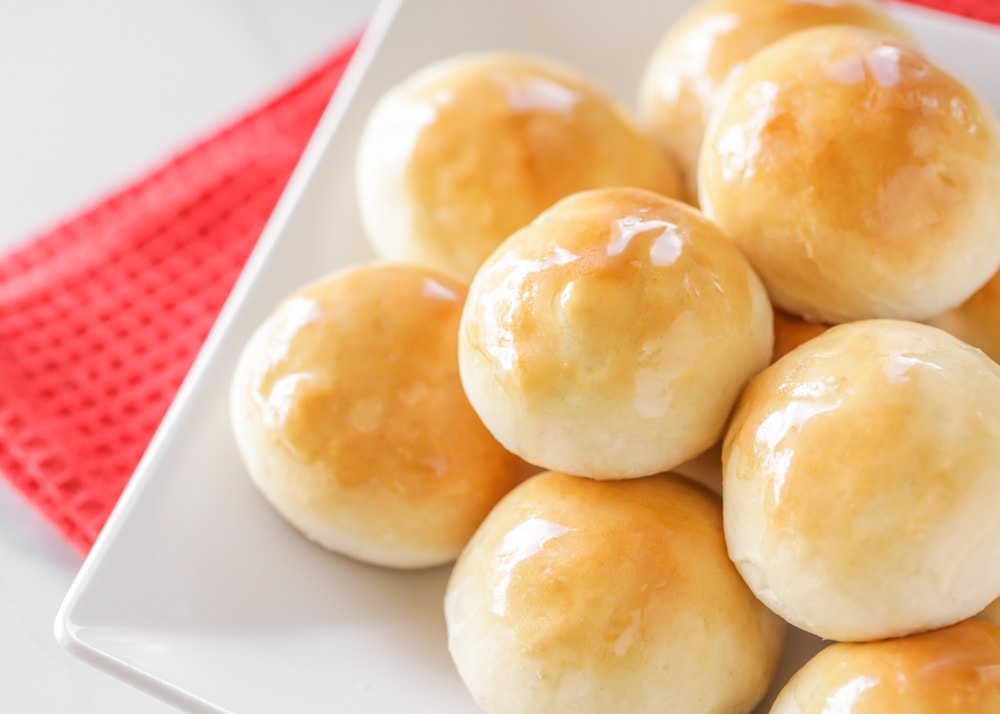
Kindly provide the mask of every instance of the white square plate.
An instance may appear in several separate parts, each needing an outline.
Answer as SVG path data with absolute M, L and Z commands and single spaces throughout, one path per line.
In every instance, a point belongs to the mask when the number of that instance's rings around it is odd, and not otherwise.
M 669 23 L 690 5 L 690 0 L 579 2 L 575 0 L 391 0 L 382 5 L 228 303 L 168 415 L 65 600 L 56 622 L 57 637 L 71 652 L 105 670 L 189 711 L 234 713 L 315 712 L 390 713 L 433 710 L 442 714 L 468 714 L 477 710 L 453 668 L 446 649 L 442 602 L 448 568 L 400 574 L 353 563 L 308 543 L 274 514 L 247 479 L 229 432 L 226 399 L 231 371 L 243 343 L 280 297 L 332 269 L 372 257 L 359 225 L 353 185 L 354 150 L 366 113 L 384 90 L 427 62 L 461 51 L 495 49 L 532 50 L 570 62 L 613 89 L 620 99 L 632 105 L 642 66 Z M 979 89 L 996 106 L 1000 106 L 1000 75 L 991 69 L 1000 57 L 1000 34 L 991 28 L 909 8 L 894 8 L 931 55 Z M 818 641 L 798 634 L 790 644 L 785 675 L 818 647 Z

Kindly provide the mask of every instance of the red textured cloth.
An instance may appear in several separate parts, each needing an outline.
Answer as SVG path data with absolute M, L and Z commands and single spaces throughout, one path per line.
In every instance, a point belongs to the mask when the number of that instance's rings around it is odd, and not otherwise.
M 912 4 L 942 11 L 968 18 L 995 24 L 1000 24 L 1000 0 L 904 0 Z
M 348 62 L 355 43 L 350 43 L 300 82 L 253 113 L 174 158 L 147 177 L 68 222 L 0 258 L 0 470 L 81 554 L 88 551 L 166 410 L 243 265 Z M 1000 25 L 1000 0 L 910 0 L 915 3 Z
M 274 206 L 334 90 L 355 46 L 352 41 L 296 84 L 250 114 L 165 163 L 162 167 L 68 222 L 12 251 L 0 259 L 0 470 L 80 553 L 89 550 L 192 362 Z

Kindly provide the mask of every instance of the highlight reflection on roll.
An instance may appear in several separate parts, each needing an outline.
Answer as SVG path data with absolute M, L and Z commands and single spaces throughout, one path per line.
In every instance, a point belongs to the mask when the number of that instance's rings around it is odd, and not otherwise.
M 458 375 L 455 340 L 466 287 L 424 267 L 376 263 L 342 270 L 294 292 L 264 321 L 243 350 L 231 386 L 230 416 L 236 441 L 251 478 L 275 509 L 309 538 L 337 552 L 378 565 L 406 568 L 434 565 L 453 560 L 491 507 L 521 479 L 521 464 L 491 437 L 466 401 Z
M 557 200 L 576 191 L 603 186 L 633 185 L 675 197 L 681 191 L 679 173 L 671 157 L 639 129 L 634 119 L 607 91 L 576 71 L 546 58 L 513 54 L 485 53 L 460 55 L 427 66 L 392 89 L 374 107 L 364 127 L 357 156 L 357 189 L 362 220 L 371 242 L 382 257 L 421 263 L 469 281 L 481 263 L 507 236 L 528 223 Z
M 727 416 L 742 387 L 770 358 L 773 336 L 771 307 L 760 281 L 727 237 L 692 207 L 637 188 L 616 188 L 581 192 L 565 199 L 506 241 L 481 268 L 471 285 L 459 332 L 459 362 L 465 393 L 487 427 L 510 451 L 541 467 L 596 478 L 626 478 L 666 471 L 706 450 L 719 438 Z
M 908 45 L 884 35 L 853 27 L 831 26 L 798 32 L 774 43 L 751 58 L 729 86 L 708 130 L 699 163 L 699 190 L 702 210 L 732 236 L 761 276 L 775 305 L 813 321 L 831 323 L 870 318 L 928 319 L 969 299 L 1000 267 L 1000 200 L 1000 125 L 992 108 L 967 87 Z
M 449 650 L 471 694 L 487 714 L 747 714 L 763 696 L 776 673 L 787 626 L 752 596 L 725 553 L 719 497 L 681 477 L 665 475 L 622 481 L 598 481 L 550 472 L 533 477 L 507 495 L 489 515 L 459 559 L 448 582 L 445 605 Z
M 1000 518 L 1000 364 L 937 328 L 905 321 L 873 320 L 838 325 L 800 346 L 759 374 L 748 386 L 735 410 L 723 444 L 723 484 L 726 536 L 730 554 L 747 583 L 766 604 L 792 624 L 826 639 L 853 641 L 880 639 L 945 626 L 977 614 L 1000 593 Z

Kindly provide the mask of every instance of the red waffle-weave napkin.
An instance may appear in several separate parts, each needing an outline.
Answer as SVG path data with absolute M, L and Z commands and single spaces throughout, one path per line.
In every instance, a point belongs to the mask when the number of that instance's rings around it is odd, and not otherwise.
M 1000 0 L 905 0 L 911 4 L 917 5 L 950 13 L 956 15 L 995 24 L 1000 24 Z
M 0 259 L 0 470 L 79 552 L 88 551 L 184 377 L 275 204 L 354 50 L 352 41 L 302 79 L 257 110 L 166 162 L 158 170 L 66 223 L 16 249 Z
M 0 470 L 79 552 L 88 551 L 172 399 L 272 209 L 354 49 L 351 42 L 311 74 L 255 112 L 166 163 L 162 168 L 79 216 L 0 259 Z M 1000 0 L 908 0 L 913 3 L 1000 25 Z

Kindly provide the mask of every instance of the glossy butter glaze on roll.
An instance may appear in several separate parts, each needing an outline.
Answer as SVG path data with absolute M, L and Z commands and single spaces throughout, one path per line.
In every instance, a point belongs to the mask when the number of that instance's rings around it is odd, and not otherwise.
M 575 71 L 544 58 L 507 54 L 471 54 L 440 61 L 418 72 L 388 92 L 371 112 L 361 138 L 357 162 L 357 188 L 362 219 L 370 240 L 382 257 L 418 262 L 469 280 L 483 261 L 504 239 L 559 199 L 578 190 L 613 185 L 634 185 L 676 197 L 680 191 L 680 176 L 672 159 L 638 128 L 633 118 L 602 88 Z
M 456 564 L 447 587 L 445 605 L 449 647 L 459 672 L 477 703 L 489 714 L 747 714 L 769 688 L 779 661 L 787 626 L 752 596 L 726 555 L 718 496 L 680 477 L 663 475 L 625 481 L 598 481 L 549 472 L 533 477 L 511 492 L 488 516 Z
M 730 85 L 709 128 L 699 164 L 699 188 L 702 210 L 729 232 L 757 269 L 776 305 L 812 321 L 832 323 L 878 317 L 924 320 L 959 304 L 976 292 L 1000 267 L 1000 200 L 1000 139 L 996 114 L 965 85 L 939 68 L 912 47 L 880 34 L 843 25 L 801 31 L 774 43 L 751 58 Z
M 491 507 L 521 479 L 521 464 L 489 435 L 466 400 L 458 376 L 455 339 L 466 286 L 421 267 L 376 264 L 342 270 L 293 293 L 263 322 L 242 352 L 232 381 L 230 415 L 238 446 L 250 476 L 271 504 L 307 537 L 334 551 L 374 564 L 407 568 L 435 565 L 453 560 Z
M 715 0 L 698 4 L 673 25 L 650 57 L 641 82 L 639 96 L 639 115 L 642 122 L 658 140 L 676 156 L 687 180 L 690 196 L 696 196 L 696 166 L 705 128 L 725 81 L 751 56 L 773 42 L 796 31 L 821 25 L 844 24 L 865 27 L 906 39 L 908 34 L 878 6 L 866 0 Z
M 974 615 L 1000 594 L 1000 379 L 1000 367 L 983 354 L 936 328 L 906 321 L 872 320 L 839 325 L 803 344 L 759 374 L 744 390 L 723 443 L 723 485 L 726 537 L 732 559 L 756 595 L 790 623 L 824 638 L 845 641 L 881 639 L 944 626 Z
M 944 629 L 892 640 L 855 644 L 838 643 L 825 648 L 797 672 L 777 697 L 770 714 L 994 714 L 1000 710 L 1000 627 L 976 621 L 966 621 Z
M 459 362 L 463 384 L 474 408 L 500 442 L 527 461 L 549 469 L 598 478 L 636 477 L 666 471 L 704 451 L 720 437 L 723 425 L 743 385 L 769 362 L 773 337 L 771 308 L 761 283 L 732 242 L 694 208 L 647 191 L 621 187 L 583 192 L 564 199 L 505 242 L 482 267 L 471 286 L 459 333 Z
M 1000 362 L 1000 272 L 997 272 L 985 285 L 963 304 L 930 319 L 927 323 L 945 330 L 973 346 L 981 349 L 995 361 Z

